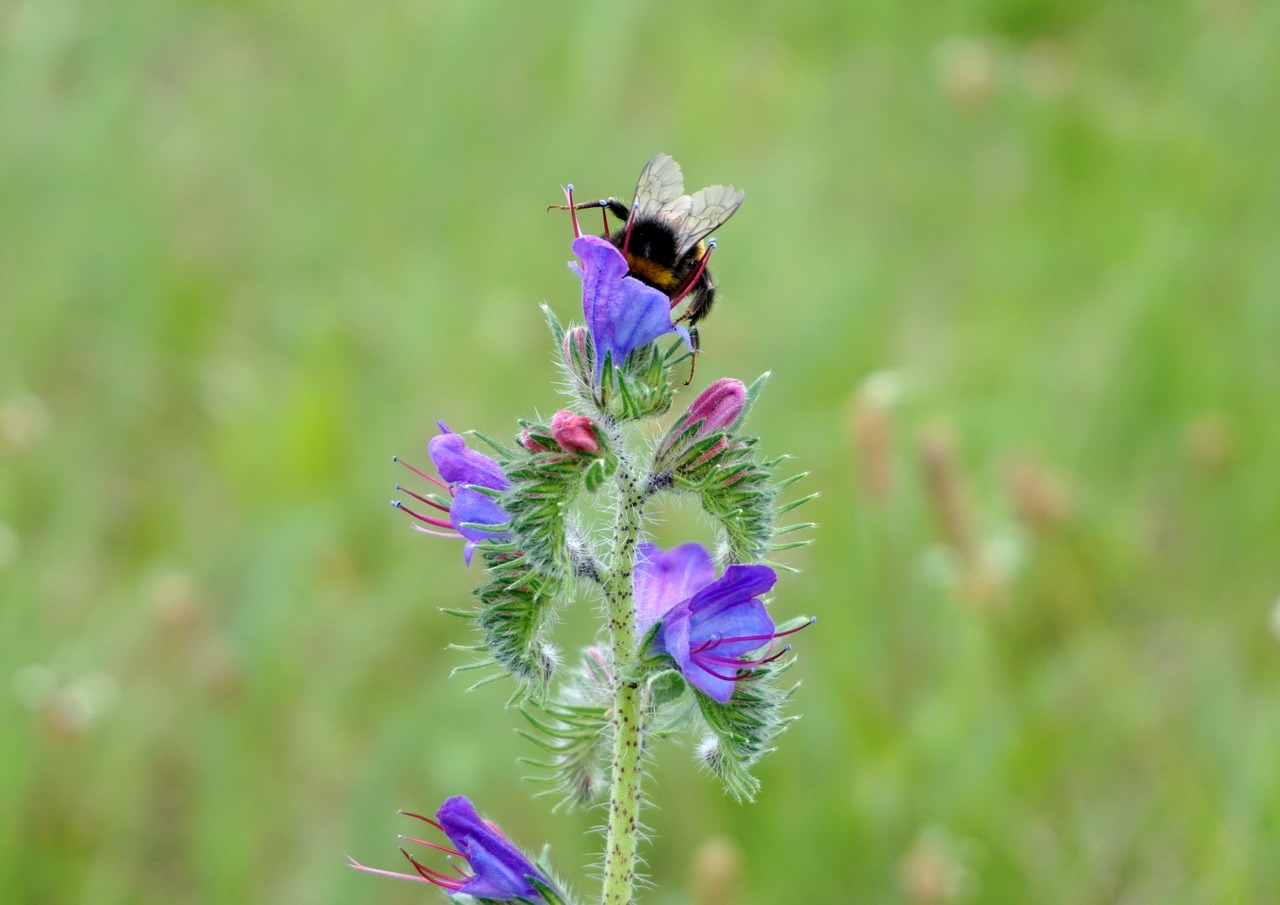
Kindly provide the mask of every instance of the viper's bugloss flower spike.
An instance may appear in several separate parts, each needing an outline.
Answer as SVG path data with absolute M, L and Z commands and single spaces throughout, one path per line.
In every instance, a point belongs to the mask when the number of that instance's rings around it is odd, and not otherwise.
M 437 811 L 434 820 L 420 815 L 404 812 L 408 816 L 423 821 L 445 834 L 453 847 L 408 837 L 402 839 L 465 861 L 466 869 L 456 863 L 452 864 L 455 874 L 438 871 L 423 864 L 405 849 L 400 849 L 416 872 L 411 874 L 368 867 L 349 857 L 350 867 L 370 873 L 428 883 L 441 887 L 451 895 L 460 894 L 488 900 L 505 901 L 521 898 L 536 902 L 546 901 L 533 882 L 554 889 L 552 882 L 538 870 L 494 824 L 480 817 L 472 803 L 465 796 L 455 796 L 446 800 Z
M 563 450 L 580 455 L 593 456 L 600 453 L 601 445 L 596 422 L 588 416 L 576 414 L 566 410 L 560 410 L 551 418 L 550 429 L 553 437 Z
M 583 280 L 583 314 L 595 346 L 595 381 L 601 380 L 605 356 L 609 356 L 614 367 L 620 367 L 630 352 L 672 332 L 678 332 L 692 351 L 688 330 L 672 322 L 670 301 L 666 294 L 630 276 L 626 257 L 607 240 L 585 234 L 575 239 L 571 247 L 582 264 L 570 262 L 570 266 Z
M 500 526 L 510 521 L 510 517 L 485 490 L 504 491 L 511 485 L 500 465 L 489 457 L 468 448 L 464 437 L 451 431 L 444 422 L 437 422 L 442 432 L 429 442 L 428 452 L 442 480 L 435 478 L 397 458 L 392 458 L 420 477 L 448 492 L 449 498 L 444 500 L 437 494 L 422 495 L 397 484 L 397 489 L 407 493 L 420 503 L 446 514 L 448 518 L 427 515 L 394 500 L 392 504 L 415 519 L 414 528 L 423 533 L 439 536 L 465 538 L 464 561 L 469 565 L 477 543 L 486 540 L 503 541 L 511 539 L 510 533 L 488 529 L 482 526 Z
M 738 681 L 750 678 L 752 670 L 781 656 L 788 648 L 775 649 L 772 642 L 790 632 L 779 633 L 760 598 L 776 584 L 776 571 L 764 565 L 730 565 L 717 580 L 710 554 L 698 544 L 687 544 L 665 552 L 650 542 L 638 545 L 635 572 L 635 594 L 638 627 L 650 627 L 660 618 L 662 623 L 652 641 L 652 652 L 673 659 L 688 682 L 719 703 L 728 702 Z M 755 658 L 746 655 L 762 650 Z

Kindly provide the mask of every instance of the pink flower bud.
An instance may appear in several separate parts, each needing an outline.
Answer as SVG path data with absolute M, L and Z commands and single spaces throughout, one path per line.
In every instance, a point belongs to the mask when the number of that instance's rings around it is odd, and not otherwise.
M 740 416 L 746 401 L 746 387 L 741 381 L 730 378 L 722 378 L 709 385 L 691 404 L 686 415 L 687 423 L 702 420 L 703 424 L 698 431 L 698 436 L 704 436 L 728 427 Z
M 601 448 L 594 421 L 589 417 L 572 413 L 566 410 L 561 410 L 552 417 L 550 426 L 552 435 L 564 451 L 585 455 L 598 455 Z
M 533 438 L 528 430 L 523 430 L 519 436 L 519 441 L 522 446 L 528 450 L 535 453 L 548 452 L 551 450 Z
M 591 385 L 590 379 L 594 371 L 594 357 L 590 342 L 590 336 L 585 327 L 579 326 L 570 329 L 565 335 L 562 348 L 565 362 L 570 372 L 585 385 Z

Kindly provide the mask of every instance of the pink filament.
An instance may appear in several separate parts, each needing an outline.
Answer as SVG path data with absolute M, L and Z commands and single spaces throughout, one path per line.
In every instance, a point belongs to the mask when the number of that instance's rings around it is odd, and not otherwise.
M 412 517 L 422 522 L 439 528 L 452 529 L 453 527 L 451 523 L 445 520 L 423 515 L 405 506 L 399 501 L 394 501 L 393 506 L 405 512 Z
M 684 282 L 675 296 L 671 299 L 670 308 L 674 309 L 691 291 L 706 269 L 708 261 L 715 246 L 710 244 L 700 261 L 697 268 Z
M 393 456 L 393 461 L 401 464 L 415 474 L 444 489 L 452 491 L 447 484 L 439 479 L 424 472 L 402 460 L 397 456 Z

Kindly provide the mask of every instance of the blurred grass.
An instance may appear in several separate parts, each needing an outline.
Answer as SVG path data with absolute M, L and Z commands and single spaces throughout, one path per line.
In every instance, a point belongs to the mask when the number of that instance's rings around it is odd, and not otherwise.
M 743 902 L 1256 902 L 1280 899 L 1279 658 L 1270 610 L 1280 590 L 1280 400 L 1276 5 L 1243 0 L 1162 3 L 1001 0 L 924 4 L 592 4 L 536 9 L 485 3 L 91 3 L 17 0 L 0 9 L 0 772 L 0 900 L 25 903 L 422 901 L 425 891 L 349 872 L 342 855 L 393 864 L 396 807 L 425 809 L 465 791 L 523 844 L 553 843 L 556 863 L 588 895 L 597 814 L 548 816 L 513 769 L 515 716 L 500 686 L 465 695 L 446 644 L 468 639 L 438 608 L 464 602 L 471 582 L 454 547 L 413 536 L 387 509 L 393 452 L 418 455 L 438 418 L 503 436 L 520 416 L 557 407 L 538 301 L 573 316 L 566 223 L 542 210 L 571 178 L 585 195 L 625 193 L 652 152 L 675 154 L 693 185 L 730 180 L 749 194 L 716 253 L 724 299 L 705 330 L 698 380 L 775 372 L 753 420 L 769 453 L 793 452 L 823 496 L 807 513 L 823 524 L 775 606 L 821 617 L 803 639 L 796 725 L 761 769 L 765 791 L 753 807 L 732 805 L 674 744 L 658 748 L 649 902 L 685 902 L 702 841 L 727 835 L 741 853 Z M 920 436 L 951 437 L 973 527 L 1006 565 L 974 586 L 935 520 L 919 463 Z M 876 409 L 879 446 L 851 429 L 857 388 L 884 371 L 902 398 Z M 875 455 L 890 478 L 879 489 L 856 478 Z

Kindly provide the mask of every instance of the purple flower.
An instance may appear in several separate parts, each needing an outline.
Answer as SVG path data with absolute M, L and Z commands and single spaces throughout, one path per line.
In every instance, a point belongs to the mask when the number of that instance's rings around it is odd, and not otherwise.
M 504 491 L 511 485 L 496 461 L 467 447 L 464 436 L 453 432 L 442 422 L 437 422 L 443 432 L 430 441 L 428 449 L 431 458 L 443 480 L 437 479 L 395 457 L 411 471 L 449 493 L 451 499 L 443 502 L 437 495 L 423 496 L 397 484 L 395 489 L 405 492 L 423 504 L 446 513 L 447 519 L 425 515 L 405 506 L 398 500 L 392 504 L 423 524 L 412 525 L 417 531 L 438 536 L 465 538 L 464 561 L 469 565 L 477 543 L 484 540 L 510 540 L 511 533 L 491 530 L 480 526 L 503 525 L 511 518 L 485 490 Z
M 653 652 L 672 657 L 689 683 L 722 704 L 730 699 L 736 682 L 750 677 L 754 669 L 784 654 L 789 647 L 773 650 L 773 640 L 791 632 L 779 633 L 759 597 L 771 590 L 777 578 L 773 568 L 761 565 L 730 565 L 717 580 L 710 553 L 694 542 L 665 552 L 650 542 L 639 545 L 635 570 L 635 597 L 638 629 L 643 632 L 662 620 L 653 642 Z M 756 658 L 746 655 L 764 649 Z
M 672 332 L 677 332 L 690 344 L 688 330 L 674 324 L 670 315 L 671 303 L 666 294 L 628 275 L 629 269 L 626 257 L 606 239 L 588 235 L 575 238 L 571 248 L 581 261 L 581 266 L 571 262 L 570 266 L 583 280 L 583 314 L 596 349 L 596 380 L 600 379 L 606 353 L 610 354 L 612 364 L 619 368 L 631 351 Z
M 465 796 L 454 796 L 445 801 L 437 811 L 434 819 L 411 813 L 402 813 L 431 825 L 446 835 L 453 847 L 402 836 L 407 841 L 462 859 L 470 870 L 454 865 L 457 875 L 442 872 L 426 866 L 403 848 L 402 852 L 414 868 L 414 875 L 368 867 L 347 856 L 351 867 L 371 873 L 429 883 L 441 887 L 451 895 L 458 893 L 480 898 L 502 901 L 522 897 L 535 901 L 545 901 L 531 881 L 531 877 L 548 886 L 553 885 L 508 839 L 495 825 L 481 818 L 470 801 Z

